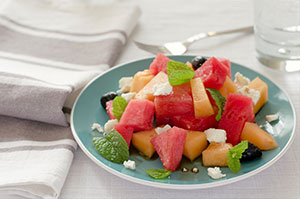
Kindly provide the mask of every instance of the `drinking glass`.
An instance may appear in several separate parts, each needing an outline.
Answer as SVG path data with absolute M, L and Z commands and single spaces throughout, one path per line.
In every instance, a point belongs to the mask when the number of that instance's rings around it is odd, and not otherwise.
M 275 69 L 283 70 L 289 72 L 300 71 L 300 0 L 254 0 L 254 21 L 255 41 L 257 56 L 258 59 L 262 64 Z

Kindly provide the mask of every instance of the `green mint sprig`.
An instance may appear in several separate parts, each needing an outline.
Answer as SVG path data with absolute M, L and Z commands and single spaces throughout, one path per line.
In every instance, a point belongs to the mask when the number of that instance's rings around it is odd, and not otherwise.
M 167 64 L 167 69 L 168 79 L 171 85 L 173 86 L 180 85 L 187 82 L 194 77 L 195 73 L 194 70 L 185 64 L 181 62 L 173 61 L 169 61 Z
M 215 100 L 216 104 L 218 107 L 219 108 L 218 113 L 216 116 L 216 120 L 219 121 L 223 112 L 223 108 L 224 108 L 226 102 L 226 98 L 222 96 L 218 90 L 211 88 L 206 88 L 206 90 L 208 90 L 214 100 Z
M 105 158 L 113 162 L 118 163 L 122 163 L 127 160 L 128 160 L 129 156 L 129 150 L 126 142 L 124 138 L 114 129 L 108 133 L 105 134 L 104 137 L 93 137 L 93 141 L 94 145 L 99 153 Z
M 169 171 L 165 169 L 145 169 L 145 170 L 148 174 L 151 177 L 157 179 L 163 179 L 167 177 L 171 174 L 171 171 Z
M 117 96 L 113 99 L 113 114 L 119 121 L 124 111 L 125 110 L 128 103 L 123 97 Z
M 241 167 L 240 160 L 242 157 L 243 152 L 248 148 L 248 141 L 246 140 L 239 143 L 239 144 L 233 147 L 227 151 L 227 160 L 229 169 L 235 173 L 238 173 Z

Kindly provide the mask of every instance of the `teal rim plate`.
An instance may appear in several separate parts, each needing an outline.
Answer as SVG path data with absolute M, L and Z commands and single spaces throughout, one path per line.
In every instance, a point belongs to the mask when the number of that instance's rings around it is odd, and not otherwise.
M 202 166 L 201 161 L 201 156 L 192 162 L 184 157 L 177 171 L 172 173 L 169 178 L 158 180 L 152 178 L 143 170 L 152 168 L 157 169 L 163 168 L 162 163 L 156 154 L 152 159 L 148 159 L 139 154 L 132 146 L 130 150 L 131 154 L 129 159 L 136 161 L 136 170 L 131 170 L 127 169 L 121 164 L 112 163 L 101 156 L 95 148 L 91 138 L 97 134 L 91 130 L 92 123 L 98 123 L 103 126 L 109 118 L 105 111 L 100 104 L 100 99 L 102 95 L 110 91 L 118 91 L 118 81 L 121 77 L 132 76 L 137 72 L 148 68 L 154 57 L 137 60 L 123 64 L 115 67 L 93 79 L 82 91 L 78 97 L 73 107 L 71 115 L 71 128 L 75 139 L 86 155 L 98 165 L 114 175 L 130 181 L 154 187 L 176 189 L 197 189 L 213 187 L 232 183 L 247 178 L 260 172 L 273 164 L 285 153 L 292 142 L 295 134 L 296 118 L 295 110 L 288 95 L 278 86 L 270 80 L 261 74 L 241 65 L 235 63 L 231 63 L 232 74 L 239 72 L 253 80 L 257 76 L 268 84 L 269 100 L 259 112 L 256 116 L 256 122 L 264 129 L 275 137 L 279 147 L 269 151 L 264 151 L 262 158 L 242 164 L 241 170 L 236 174 L 232 172 L 226 167 L 220 169 L 226 174 L 226 177 L 216 180 L 211 179 L 207 173 L 207 168 Z M 195 56 L 169 56 L 171 59 L 182 62 L 191 61 Z M 279 113 L 279 120 L 271 123 L 266 122 L 265 115 Z M 190 171 L 195 167 L 199 169 L 198 174 Z M 190 170 L 183 173 L 180 169 L 184 167 Z

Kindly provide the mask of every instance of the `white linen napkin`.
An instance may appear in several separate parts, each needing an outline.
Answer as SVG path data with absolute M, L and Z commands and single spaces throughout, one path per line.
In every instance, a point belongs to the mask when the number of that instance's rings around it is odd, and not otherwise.
M 138 20 L 140 13 L 139 9 L 134 5 L 116 2 L 107 4 L 81 0 L 5 0 L 0 2 L 0 116 L 0 166 L 0 196 L 4 193 L 15 194 L 30 198 L 58 198 L 73 158 L 74 152 L 77 146 L 72 137 L 65 114 L 69 113 L 75 98 L 82 87 L 95 76 L 112 66 L 122 49 Z

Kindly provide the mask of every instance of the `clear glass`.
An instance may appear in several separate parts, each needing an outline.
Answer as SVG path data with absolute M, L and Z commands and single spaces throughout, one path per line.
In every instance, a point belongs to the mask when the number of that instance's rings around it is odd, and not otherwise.
M 254 15 L 255 17 L 254 22 L 255 40 L 257 56 L 258 60 L 263 64 L 269 67 L 289 72 L 300 71 L 300 0 L 254 0 Z

